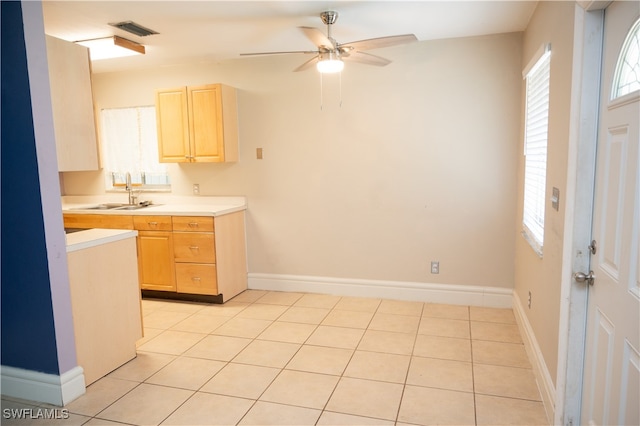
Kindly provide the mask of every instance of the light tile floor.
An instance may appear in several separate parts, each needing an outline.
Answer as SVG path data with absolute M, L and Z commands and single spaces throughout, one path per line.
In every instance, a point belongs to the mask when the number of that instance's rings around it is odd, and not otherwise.
M 259 425 L 539 425 L 548 424 L 535 379 L 511 310 L 311 294 L 248 290 L 222 306 L 153 300 L 143 300 L 145 336 L 139 343 L 136 358 L 88 387 L 86 394 L 66 406 L 70 418 L 59 420 L 19 420 L 3 418 L 2 424 L 116 425 Z M 26 401 L 3 398 L 1 408 L 39 408 Z

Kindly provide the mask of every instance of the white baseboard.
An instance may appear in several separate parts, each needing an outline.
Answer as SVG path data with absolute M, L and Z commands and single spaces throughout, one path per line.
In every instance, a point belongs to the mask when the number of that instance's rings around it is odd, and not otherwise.
M 513 292 L 513 308 L 514 312 L 526 351 L 531 361 L 534 374 L 536 378 L 541 396 L 549 420 L 551 425 L 555 416 L 555 412 L 556 390 L 551 376 L 545 362 L 540 348 L 530 323 L 529 322 L 521 302 L 516 292 Z
M 328 294 L 346 296 L 367 297 L 449 304 L 502 308 L 512 308 L 513 290 L 496 287 L 485 287 L 465 285 L 454 285 L 412 282 L 353 279 L 288 275 L 249 273 L 248 278 L 248 288 L 258 290 L 298 292 Z
M 78 366 L 60 375 L 51 374 L 22 369 L 6 366 L 0 366 L 1 386 L 2 395 L 33 401 L 63 406 L 85 393 L 86 391 L 83 369 Z

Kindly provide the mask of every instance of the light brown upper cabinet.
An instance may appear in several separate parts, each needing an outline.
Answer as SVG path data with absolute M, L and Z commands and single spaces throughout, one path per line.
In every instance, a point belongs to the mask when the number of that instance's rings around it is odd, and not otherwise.
M 49 36 L 46 36 L 46 42 L 54 129 L 55 135 L 58 167 L 58 171 L 72 171 L 99 170 L 97 141 L 91 81 L 91 68 L 89 56 L 89 50 L 85 47 Z
M 220 84 L 182 87 L 171 89 L 156 90 L 156 107 L 158 134 L 159 162 L 234 162 L 238 160 L 238 133 L 236 89 Z

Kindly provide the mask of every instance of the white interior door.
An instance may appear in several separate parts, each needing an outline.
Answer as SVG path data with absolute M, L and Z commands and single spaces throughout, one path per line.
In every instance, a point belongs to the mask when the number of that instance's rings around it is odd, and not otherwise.
M 619 59 L 629 35 L 640 16 L 640 1 L 618 1 L 611 4 L 605 11 L 603 62 L 593 224 L 593 237 L 597 242 L 596 252 L 591 257 L 591 268 L 595 274 L 595 281 L 589 292 L 583 385 L 581 423 L 599 425 L 640 425 L 640 300 L 639 242 L 640 238 L 640 191 L 639 158 L 640 86 L 631 84 L 621 96 L 616 93 L 620 66 Z M 627 69 L 635 67 L 636 79 L 640 79 L 640 36 L 632 41 L 636 54 L 628 56 L 627 61 L 622 67 Z

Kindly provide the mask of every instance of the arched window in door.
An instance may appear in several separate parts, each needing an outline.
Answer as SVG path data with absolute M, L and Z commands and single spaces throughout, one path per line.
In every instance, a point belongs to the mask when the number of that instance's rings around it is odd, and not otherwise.
M 638 19 L 632 27 L 627 36 L 617 61 L 612 93 L 611 100 L 616 99 L 632 92 L 640 90 L 640 19 Z

